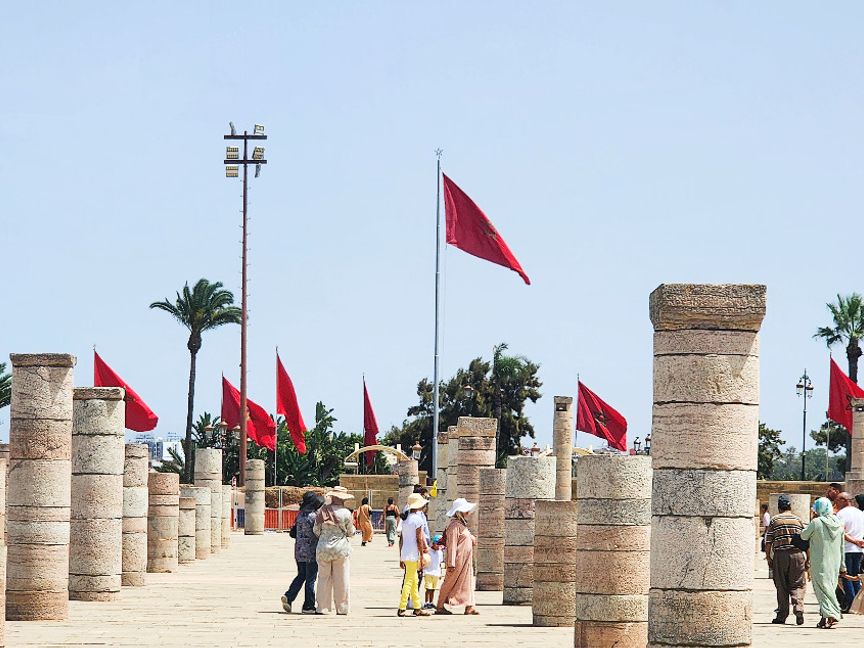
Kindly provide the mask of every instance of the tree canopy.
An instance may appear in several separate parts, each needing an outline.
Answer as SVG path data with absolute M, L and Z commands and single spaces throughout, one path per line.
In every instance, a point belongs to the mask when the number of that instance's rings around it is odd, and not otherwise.
M 10 405 L 11 401 L 11 374 L 6 372 L 6 363 L 0 361 L 0 408 L 2 408 Z

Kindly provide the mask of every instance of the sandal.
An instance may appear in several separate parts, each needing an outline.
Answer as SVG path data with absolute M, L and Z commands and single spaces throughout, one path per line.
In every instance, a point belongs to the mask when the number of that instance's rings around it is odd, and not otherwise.
M 400 617 L 405 617 L 407 612 L 405 611 L 407 610 L 400 609 L 398 610 L 397 611 L 397 616 Z
M 831 628 L 838 623 L 838 620 L 832 617 L 828 617 L 825 627 L 826 629 L 830 629 Z
M 454 613 L 450 611 L 442 607 L 443 608 L 440 608 L 436 609 L 435 614 L 438 615 L 451 615 Z
M 475 608 L 471 608 L 470 611 L 466 609 L 464 613 L 466 615 L 479 615 L 479 613 Z

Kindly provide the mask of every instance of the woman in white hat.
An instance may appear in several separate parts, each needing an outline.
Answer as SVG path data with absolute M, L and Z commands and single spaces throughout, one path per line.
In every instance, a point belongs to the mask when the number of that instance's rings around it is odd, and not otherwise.
M 465 606 L 464 613 L 468 615 L 478 615 L 475 605 L 475 577 L 473 569 L 473 555 L 476 544 L 476 539 L 468 528 L 466 517 L 472 513 L 477 505 L 462 498 L 456 498 L 446 516 L 452 518 L 444 533 L 446 552 L 446 576 L 439 592 L 436 614 L 453 614 L 443 606 Z
M 316 550 L 316 556 L 318 565 L 317 614 L 328 614 L 334 602 L 337 615 L 347 615 L 349 611 L 350 545 L 349 540 L 355 533 L 351 512 L 343 504 L 354 497 L 344 487 L 336 486 L 324 495 L 330 499 L 330 503 L 320 508 L 317 513 L 313 531 L 319 538 Z

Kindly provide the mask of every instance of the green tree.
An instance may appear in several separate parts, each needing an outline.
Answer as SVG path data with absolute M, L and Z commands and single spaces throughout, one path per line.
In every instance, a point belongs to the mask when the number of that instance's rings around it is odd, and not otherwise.
M 11 401 L 11 374 L 6 372 L 6 363 L 0 361 L 0 408 L 2 408 L 10 405 Z
M 811 430 L 810 435 L 815 442 L 817 446 L 824 446 L 828 444 L 830 452 L 836 453 L 846 448 L 845 441 L 847 434 L 845 427 L 829 419 L 824 422 L 818 430 Z
M 782 456 L 781 446 L 785 445 L 785 441 L 781 439 L 781 431 L 769 428 L 764 423 L 760 422 L 758 432 L 758 461 L 757 478 L 762 479 L 768 479 L 774 469 L 774 465 Z
M 190 332 L 186 345 L 190 355 L 190 365 L 184 450 L 186 457 L 191 457 L 193 445 L 192 437 L 197 353 L 201 350 L 203 333 L 227 324 L 238 324 L 241 320 L 241 310 L 234 305 L 233 293 L 223 288 L 220 282 L 211 283 L 202 277 L 190 291 L 188 283 L 184 285 L 182 292 L 177 293 L 173 304 L 167 299 L 149 304 L 150 308 L 166 311 Z M 184 481 L 188 483 L 193 479 L 192 463 L 187 461 L 185 467 Z

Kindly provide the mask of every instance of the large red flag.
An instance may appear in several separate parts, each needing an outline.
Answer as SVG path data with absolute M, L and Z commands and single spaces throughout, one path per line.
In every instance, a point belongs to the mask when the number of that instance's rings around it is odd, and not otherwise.
M 851 380 L 831 357 L 830 363 L 829 406 L 827 414 L 828 418 L 845 427 L 851 436 L 852 426 L 852 412 L 850 398 L 864 398 L 864 390 Z
M 277 383 L 276 412 L 285 417 L 286 424 L 291 435 L 294 444 L 300 454 L 306 454 L 307 450 L 305 439 L 305 434 L 307 429 L 302 417 L 293 383 L 285 370 L 277 352 Z
M 580 381 L 578 385 L 577 415 L 576 430 L 585 432 L 606 440 L 609 446 L 622 451 L 627 451 L 626 435 L 627 427 L 627 421 L 622 415 L 585 386 Z
M 444 190 L 446 222 L 446 242 L 472 255 L 508 268 L 518 273 L 527 285 L 530 281 L 518 261 L 486 215 L 455 183 L 442 173 Z
M 263 408 L 247 398 L 247 406 L 249 418 L 247 424 L 247 437 L 258 445 L 274 451 L 276 446 L 276 424 Z M 223 376 L 222 380 L 223 386 L 223 393 L 221 417 L 230 429 L 240 425 L 240 392 Z
M 115 372 L 104 361 L 94 350 L 94 387 L 121 387 L 125 389 L 125 427 L 136 432 L 144 432 L 152 430 L 157 426 L 158 417 L 132 388 Z
M 363 384 L 364 394 L 364 445 L 368 446 L 377 444 L 377 436 L 379 432 L 377 421 L 372 406 L 364 378 Z M 366 464 L 371 464 L 374 460 L 374 453 L 366 453 Z

